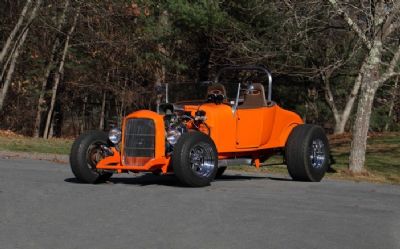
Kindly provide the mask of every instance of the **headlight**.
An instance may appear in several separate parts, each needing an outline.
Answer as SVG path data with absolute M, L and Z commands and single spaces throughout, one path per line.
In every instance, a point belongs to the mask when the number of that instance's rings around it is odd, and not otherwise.
M 122 133 L 120 129 L 118 128 L 114 128 L 109 131 L 109 139 L 112 143 L 116 145 L 116 144 L 120 143 L 122 137 Z
M 173 129 L 169 130 L 168 129 L 167 136 L 167 140 L 171 145 L 175 145 L 179 138 L 180 138 L 181 134 L 181 132 L 177 130 Z

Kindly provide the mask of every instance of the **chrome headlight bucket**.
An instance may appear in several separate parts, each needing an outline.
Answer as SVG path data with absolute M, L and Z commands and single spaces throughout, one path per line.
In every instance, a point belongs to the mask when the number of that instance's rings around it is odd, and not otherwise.
M 116 145 L 120 143 L 122 138 L 122 133 L 121 129 L 117 128 L 114 128 L 109 131 L 109 139 L 112 143 Z
M 167 132 L 166 137 L 167 141 L 172 145 L 175 145 L 182 134 L 181 132 L 176 129 L 169 129 Z

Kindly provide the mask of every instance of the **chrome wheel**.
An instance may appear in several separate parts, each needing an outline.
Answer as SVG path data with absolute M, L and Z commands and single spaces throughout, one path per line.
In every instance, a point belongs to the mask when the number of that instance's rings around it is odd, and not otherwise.
M 320 139 L 316 139 L 314 140 L 313 140 L 311 145 L 309 159 L 310 157 L 310 162 L 313 168 L 321 168 L 323 165 L 326 159 L 325 148 L 324 142 Z
M 216 158 L 214 156 L 213 148 L 207 143 L 202 142 L 196 145 L 190 150 L 189 157 L 192 171 L 197 175 L 203 177 L 208 177 L 213 173 L 215 166 L 216 162 Z

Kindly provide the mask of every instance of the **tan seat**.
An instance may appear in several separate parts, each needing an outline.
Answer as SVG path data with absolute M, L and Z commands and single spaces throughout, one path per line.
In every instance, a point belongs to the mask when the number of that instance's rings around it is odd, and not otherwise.
M 244 96 L 244 100 L 243 104 L 238 106 L 239 109 L 248 109 L 264 107 L 269 106 L 265 97 L 265 92 L 264 87 L 262 84 L 258 83 L 254 83 L 253 85 L 253 89 L 248 91 Z
M 207 95 L 206 97 L 211 94 L 222 94 L 226 99 L 226 90 L 224 86 L 222 84 L 218 83 L 215 83 L 211 85 L 207 88 Z

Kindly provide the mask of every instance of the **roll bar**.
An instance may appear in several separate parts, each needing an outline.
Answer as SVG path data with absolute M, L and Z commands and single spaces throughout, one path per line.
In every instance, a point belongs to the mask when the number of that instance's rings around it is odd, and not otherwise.
M 268 95 L 267 100 L 270 101 L 271 101 L 272 97 L 272 75 L 268 69 L 263 66 L 250 65 L 247 65 L 243 66 L 228 66 L 223 68 L 219 70 L 215 78 L 215 83 L 218 83 L 223 72 L 230 71 L 259 71 L 265 73 L 267 77 L 268 81 Z

